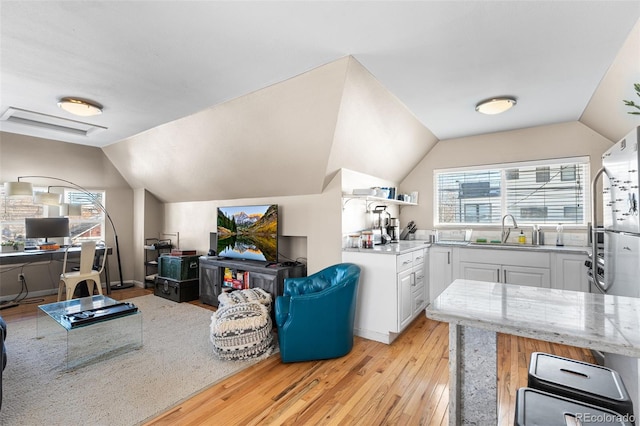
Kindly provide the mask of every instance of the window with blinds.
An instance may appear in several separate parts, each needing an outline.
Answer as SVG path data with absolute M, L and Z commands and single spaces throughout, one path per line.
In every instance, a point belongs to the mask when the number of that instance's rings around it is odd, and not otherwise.
M 80 205 L 81 211 L 79 216 L 70 216 L 70 234 L 73 241 L 77 242 L 85 240 L 105 240 L 104 230 L 105 222 L 105 216 L 103 211 L 99 206 L 104 204 L 104 192 L 91 192 L 87 193 L 71 190 L 65 190 L 65 198 L 69 204 L 73 204 Z
M 1 242 L 25 241 L 25 218 L 32 218 L 55 217 L 60 216 L 60 207 L 34 204 L 32 197 L 7 197 L 4 193 L 4 187 L 0 184 L 0 207 L 1 213 L 0 218 Z M 104 205 L 104 192 L 93 191 L 87 194 L 79 191 L 67 190 L 64 194 L 64 201 L 67 203 L 80 205 L 80 214 L 69 216 L 71 242 L 75 243 L 84 240 L 104 240 L 105 214 L 96 202 Z M 48 187 L 35 187 L 34 191 L 46 192 Z
M 586 225 L 589 188 L 589 163 L 587 157 L 511 164 L 452 170 L 434 170 L 435 198 L 435 225 L 475 225 L 479 224 L 498 225 L 505 214 L 512 214 L 519 224 L 549 224 Z

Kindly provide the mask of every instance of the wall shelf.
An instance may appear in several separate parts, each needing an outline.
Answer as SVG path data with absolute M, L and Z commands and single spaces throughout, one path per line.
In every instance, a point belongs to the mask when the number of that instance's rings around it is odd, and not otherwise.
M 382 204 L 385 205 L 397 205 L 401 207 L 406 206 L 416 206 L 419 204 L 415 203 L 386 198 L 367 195 L 342 194 L 342 203 L 343 211 L 348 202 L 355 199 L 364 200 L 366 204 L 366 211 L 369 212 L 371 205 L 375 204 L 378 205 Z

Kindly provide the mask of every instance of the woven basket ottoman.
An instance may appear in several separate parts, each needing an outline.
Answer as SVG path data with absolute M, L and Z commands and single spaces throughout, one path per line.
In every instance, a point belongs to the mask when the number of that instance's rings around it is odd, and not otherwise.
M 256 302 L 246 302 L 219 307 L 217 311 L 213 313 L 210 329 L 210 340 L 213 345 L 214 352 L 217 357 L 224 360 L 242 360 L 254 358 L 264 358 L 270 355 L 275 347 L 272 332 L 272 321 L 266 306 Z
M 255 302 L 265 305 L 269 311 L 271 309 L 272 297 L 270 293 L 261 288 L 257 287 L 253 288 L 221 293 L 218 297 L 219 307 L 238 304 L 240 303 Z

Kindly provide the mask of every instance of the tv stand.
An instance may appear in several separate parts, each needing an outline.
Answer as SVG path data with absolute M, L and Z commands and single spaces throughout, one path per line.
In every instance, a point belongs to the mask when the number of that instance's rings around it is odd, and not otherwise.
M 278 264 L 271 265 L 267 263 L 258 261 L 242 260 L 205 256 L 200 256 L 199 261 L 199 283 L 200 301 L 209 305 L 218 306 L 218 297 L 224 289 L 223 282 L 225 268 L 248 272 L 249 280 L 249 288 L 261 288 L 270 293 L 274 301 L 276 297 L 283 294 L 284 279 L 307 276 L 306 265 L 302 264 L 291 266 L 282 266 Z

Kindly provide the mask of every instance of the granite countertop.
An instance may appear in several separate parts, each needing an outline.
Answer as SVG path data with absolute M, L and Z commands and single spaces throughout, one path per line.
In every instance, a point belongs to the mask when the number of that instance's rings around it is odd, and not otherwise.
M 640 358 L 640 298 L 636 298 L 532 287 L 457 279 L 447 289 L 426 308 L 426 316 L 435 320 L 574 346 L 587 348 Z
M 489 249 L 504 250 L 531 251 L 536 251 L 560 253 L 587 254 L 591 252 L 591 247 L 546 245 L 536 246 L 529 244 L 502 244 L 454 242 L 449 243 L 445 242 L 432 243 L 425 240 L 403 240 L 398 242 L 384 245 L 375 245 L 373 249 L 353 248 L 344 248 L 343 252 L 355 252 L 381 254 L 389 254 L 398 255 L 418 249 L 434 246 L 455 247 L 485 250 Z
M 446 242 L 436 242 L 435 246 L 450 246 L 475 249 L 486 249 L 507 250 L 530 251 L 536 251 L 562 253 L 589 254 L 591 251 L 591 247 L 577 246 L 566 246 L 544 245 L 519 244 L 511 243 L 504 244 L 486 243 L 479 243 L 471 242 L 467 243 L 459 242 L 450 243 Z
M 348 252 L 380 254 L 388 254 L 397 255 L 409 252 L 422 248 L 426 248 L 431 246 L 430 242 L 423 240 L 403 240 L 399 242 L 381 245 L 375 245 L 372 249 L 356 248 L 344 248 L 343 251 Z

